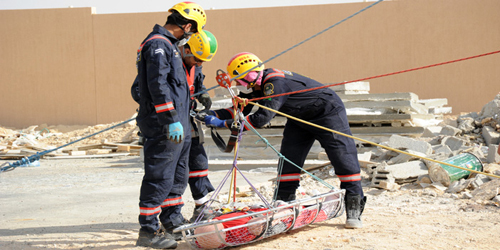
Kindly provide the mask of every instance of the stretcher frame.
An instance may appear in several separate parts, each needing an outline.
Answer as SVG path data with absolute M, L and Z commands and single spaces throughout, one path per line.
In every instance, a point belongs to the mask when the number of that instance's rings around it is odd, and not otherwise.
M 226 219 L 213 221 L 209 220 L 204 220 L 197 223 L 184 225 L 175 229 L 174 232 L 182 232 L 183 239 L 190 245 L 191 249 L 220 249 L 252 243 L 263 239 L 308 225 L 317 222 L 324 221 L 341 216 L 345 209 L 344 200 L 345 190 L 334 189 L 329 192 L 289 202 L 285 205 L 270 208 L 263 211 L 255 212 Z M 250 227 L 254 227 L 262 228 L 262 232 L 251 239 L 240 240 L 233 238 L 229 241 L 226 236 L 246 231 Z M 219 224 L 249 217 L 260 219 L 243 224 L 221 229 Z M 208 237 L 219 243 L 218 247 L 210 248 L 205 248 L 198 243 L 202 238 L 206 240 Z M 213 226 L 213 230 L 205 233 L 194 234 L 196 228 L 202 227 Z M 284 211 L 289 211 L 291 212 L 279 213 Z

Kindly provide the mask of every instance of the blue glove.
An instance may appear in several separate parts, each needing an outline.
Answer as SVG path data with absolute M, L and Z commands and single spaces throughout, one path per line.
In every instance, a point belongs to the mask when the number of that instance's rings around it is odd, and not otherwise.
M 168 131 L 167 138 L 172 141 L 176 143 L 180 143 L 183 139 L 184 135 L 183 127 L 181 123 L 179 122 L 174 122 L 176 123 L 169 124 L 168 127 Z
M 214 116 L 210 115 L 206 115 L 204 119 L 204 121 L 207 127 L 217 127 L 222 128 L 226 127 L 225 124 L 225 120 L 221 120 Z

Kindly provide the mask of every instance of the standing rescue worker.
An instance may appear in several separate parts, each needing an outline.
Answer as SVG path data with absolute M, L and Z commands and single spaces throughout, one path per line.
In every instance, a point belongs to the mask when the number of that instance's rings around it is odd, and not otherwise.
M 191 117 L 191 131 L 192 141 L 189 154 L 189 184 L 192 196 L 195 203 L 195 207 L 190 222 L 194 222 L 203 209 L 205 204 L 209 199 L 207 194 L 215 190 L 208 177 L 208 158 L 202 143 L 203 143 L 202 132 L 195 122 L 195 118 Z M 217 50 L 218 45 L 215 36 L 209 31 L 204 30 L 197 33 L 193 34 L 181 51 L 189 85 L 191 95 L 207 90 L 203 83 L 205 76 L 202 72 L 202 63 L 211 61 Z M 204 106 L 205 110 L 209 110 L 212 103 L 209 95 L 207 92 L 197 96 L 197 100 Z M 190 107 L 193 111 L 197 108 L 197 104 L 195 97 L 191 97 L 191 103 Z M 204 213 L 210 212 L 207 208 Z
M 361 185 L 360 167 L 357 157 L 357 150 L 353 139 L 320 129 L 288 118 L 284 129 L 280 152 L 283 156 L 302 167 L 313 144 L 317 139 L 325 150 L 341 183 L 340 187 L 346 190 L 345 200 L 347 213 L 346 228 L 362 228 L 361 216 L 366 200 Z M 253 68 L 253 70 L 236 78 L 237 87 L 240 91 L 240 97 L 245 98 L 263 97 L 324 86 L 317 81 L 293 72 L 271 68 L 265 69 L 260 59 L 252 53 L 243 52 L 234 56 L 228 63 L 227 70 L 231 79 Z M 337 94 L 329 88 L 324 88 L 315 90 L 259 100 L 258 104 L 262 105 L 312 123 L 351 135 L 344 104 Z M 277 192 L 277 199 L 285 201 L 295 200 L 295 193 L 300 184 L 300 178 L 301 170 L 288 162 L 284 161 Z M 261 127 L 270 122 L 276 113 L 260 108 L 255 113 L 248 115 L 253 107 L 249 105 L 242 110 L 249 124 L 255 127 Z M 210 126 L 230 128 L 234 117 L 231 109 L 214 110 L 215 116 L 205 116 L 205 125 Z
M 138 73 L 135 81 L 138 85 L 139 101 L 140 106 L 136 120 L 141 132 L 145 139 L 144 146 L 144 175 L 140 191 L 140 207 L 139 222 L 141 226 L 138 239 L 135 245 L 163 249 L 172 249 L 177 247 L 177 243 L 171 234 L 172 230 L 186 222 L 180 211 L 183 205 L 182 196 L 187 186 L 189 149 L 191 141 L 189 116 L 190 92 L 181 56 L 178 49 L 180 39 L 187 39 L 195 32 L 200 32 L 206 23 L 206 16 L 204 11 L 198 4 L 190 2 L 181 2 L 169 9 L 170 14 L 164 26 L 156 25 L 139 47 L 137 57 L 137 67 Z M 160 232 L 160 222 L 165 228 L 167 232 Z

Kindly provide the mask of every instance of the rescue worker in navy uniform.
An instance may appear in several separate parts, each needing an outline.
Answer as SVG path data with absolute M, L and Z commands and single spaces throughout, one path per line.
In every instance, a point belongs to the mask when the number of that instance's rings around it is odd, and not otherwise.
M 191 111 L 197 109 L 197 103 L 195 98 L 203 105 L 205 110 L 209 110 L 212 103 L 209 94 L 205 92 L 200 95 L 192 96 L 196 93 L 199 93 L 207 89 L 203 84 L 205 76 L 202 72 L 202 63 L 211 61 L 217 50 L 217 41 L 214 35 L 208 31 L 204 30 L 197 33 L 193 34 L 181 51 L 190 89 L 191 99 Z M 194 118 L 191 116 L 191 131 L 192 141 L 189 154 L 189 184 L 191 192 L 195 205 L 190 222 L 194 222 L 202 211 L 206 214 L 214 211 L 209 208 L 204 210 L 204 205 L 209 199 L 207 194 L 215 190 L 208 177 L 208 158 L 202 143 L 202 139 L 203 133 L 197 125 Z
M 191 97 L 190 110 L 196 110 L 197 106 L 196 99 L 203 105 L 205 110 L 209 110 L 212 104 L 211 99 L 209 94 L 205 92 L 194 97 L 194 93 L 199 93 L 207 89 L 203 84 L 205 76 L 202 72 L 202 63 L 211 61 L 217 50 L 218 46 L 215 36 L 210 31 L 202 30 L 192 35 L 185 45 L 179 47 L 183 62 Z M 208 158 L 200 137 L 204 135 L 200 131 L 193 117 L 191 117 L 191 145 L 189 155 L 189 179 L 188 181 L 195 204 L 194 210 L 190 222 L 194 222 L 202 211 L 207 215 L 214 211 L 211 208 L 203 210 L 206 202 L 208 202 L 208 193 L 215 190 L 208 177 Z M 138 83 L 136 80 L 131 88 L 132 96 L 138 104 L 140 101 L 140 94 L 138 90 Z M 174 236 L 181 238 L 180 234 Z
M 144 146 L 144 175 L 140 191 L 140 207 L 139 222 L 141 226 L 138 239 L 135 245 L 163 249 L 172 249 L 177 247 L 177 243 L 172 234 L 173 229 L 186 222 L 180 211 L 183 205 L 182 196 L 187 186 L 188 176 L 188 159 L 191 140 L 189 114 L 190 95 L 189 88 L 181 56 L 178 50 L 179 40 L 188 38 L 195 32 L 201 31 L 206 23 L 206 16 L 204 11 L 198 4 L 190 2 L 181 2 L 169 9 L 170 14 L 164 26 L 156 25 L 139 47 L 137 59 L 138 74 L 135 81 L 138 85 L 140 106 L 136 121 L 145 139 Z M 165 229 L 165 233 L 160 230 L 160 221 Z
M 345 199 L 347 215 L 346 228 L 362 228 L 361 216 L 366 200 L 361 185 L 360 167 L 357 157 L 357 150 L 353 139 L 320 129 L 288 118 L 284 129 L 281 147 L 281 154 L 296 164 L 302 167 L 315 140 L 318 140 L 328 156 L 341 183 L 340 188 L 347 190 Z M 296 73 L 272 68 L 265 69 L 260 59 L 253 54 L 245 52 L 236 55 L 229 61 L 227 70 L 232 79 L 260 64 L 260 66 L 240 76 L 235 80 L 242 98 L 251 98 L 262 97 L 319 87 L 324 85 L 316 81 Z M 259 100 L 259 104 L 309 122 L 351 135 L 344 104 L 336 93 L 327 87 L 321 89 Z M 277 200 L 290 201 L 296 199 L 296 191 L 300 184 L 300 176 L 301 170 L 284 160 L 277 195 Z M 209 115 L 204 119 L 206 126 L 230 128 L 234 118 L 230 108 L 212 111 L 215 116 Z M 270 122 L 276 113 L 260 108 L 254 113 L 248 116 L 253 106 L 249 105 L 244 108 L 243 112 L 247 117 L 248 123 L 255 127 L 261 127 Z

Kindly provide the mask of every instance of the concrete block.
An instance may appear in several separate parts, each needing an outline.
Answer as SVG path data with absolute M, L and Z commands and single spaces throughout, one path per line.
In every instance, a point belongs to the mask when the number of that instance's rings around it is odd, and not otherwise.
M 452 107 L 435 107 L 433 108 L 429 108 L 429 114 L 433 114 L 437 115 L 442 114 L 451 114 L 452 112 Z
M 421 99 L 417 102 L 421 104 L 422 104 L 428 108 L 433 108 L 442 107 L 448 104 L 448 100 L 445 98 L 438 98 L 436 99 Z
M 410 161 L 410 160 L 419 159 L 419 158 L 405 154 L 402 153 L 397 156 L 393 158 L 392 158 L 386 163 L 389 165 L 398 164 Z M 426 157 L 426 155 L 422 153 L 410 150 L 407 152 L 421 157 Z
M 462 133 L 462 130 L 448 125 L 445 125 L 440 132 L 440 134 L 448 136 L 454 136 L 458 135 Z
M 377 187 L 380 188 L 387 190 L 395 191 L 399 189 L 400 187 L 397 183 L 385 181 L 380 181 L 380 182 Z
M 335 86 L 329 87 L 331 89 L 337 92 L 350 91 L 362 91 L 369 92 L 370 90 L 370 83 L 368 82 L 350 82 L 352 83 L 343 84 Z
M 442 143 L 442 145 L 446 145 L 453 151 L 458 150 L 467 145 L 467 141 L 464 140 L 459 138 L 448 136 L 450 137 L 447 137 L 443 138 Z
M 395 179 L 392 175 L 391 172 L 387 171 L 386 170 L 377 168 L 373 173 L 371 182 L 371 186 L 374 187 L 378 187 L 383 188 L 380 186 L 381 182 L 385 182 L 386 184 L 384 185 L 387 185 L 387 183 L 395 183 Z
M 493 100 L 484 105 L 480 113 L 481 116 L 486 117 L 493 117 L 496 115 L 500 115 L 500 94 L 497 94 Z
M 475 126 L 474 119 L 470 118 L 462 120 L 463 121 L 459 123 L 458 129 L 462 130 L 464 133 L 468 133 L 472 132 L 475 128 Z
M 421 161 L 411 161 L 409 162 L 392 165 L 388 165 L 384 167 L 384 171 L 389 171 L 395 179 L 402 179 L 402 180 L 410 178 L 418 178 L 418 176 L 424 175 L 428 174 L 428 169 L 426 165 Z
M 452 151 L 447 145 L 436 145 L 432 147 L 434 151 L 434 154 L 443 154 L 448 156 L 452 155 L 453 152 Z
M 461 179 L 458 181 L 453 181 L 450 185 L 446 191 L 448 193 L 458 193 L 464 190 L 469 186 L 472 181 L 472 179 Z
M 359 154 L 358 155 L 358 160 L 363 161 L 369 161 L 371 160 L 372 152 L 370 151 L 366 152 L 363 153 Z
M 494 198 L 494 197 L 498 195 L 498 189 L 500 185 L 500 179 L 496 179 L 488 182 L 480 186 L 471 193 L 472 196 L 474 200 L 480 200 L 478 201 L 485 200 L 490 200 Z
M 422 153 L 426 155 L 428 155 L 432 154 L 432 148 L 430 144 L 424 141 L 420 141 L 412 138 L 396 135 L 392 135 L 389 139 L 388 146 L 393 148 L 402 149 L 406 149 L 411 150 Z
M 445 118 L 442 122 L 437 125 L 443 126 L 447 125 L 455 127 L 458 127 L 458 123 L 456 119 L 449 118 Z
M 468 192 L 464 192 L 462 196 L 462 199 L 471 199 L 473 196 Z
M 438 136 L 443 128 L 442 126 L 426 126 L 422 135 L 422 137 L 434 137 Z
M 500 203 L 500 195 L 498 195 L 496 196 L 492 199 L 493 202 Z
M 493 128 L 489 126 L 485 126 L 482 130 L 482 135 L 486 144 L 488 146 L 492 144 L 494 145 L 498 145 L 500 142 L 500 133 L 496 132 L 497 131 Z
M 419 184 L 423 183 L 428 184 L 432 184 L 432 182 L 428 174 L 419 176 L 418 175 L 417 182 L 415 183 Z
M 474 189 L 476 189 L 478 188 L 485 183 L 490 181 L 490 178 L 488 176 L 480 174 L 477 174 L 472 180 L 471 184 Z

